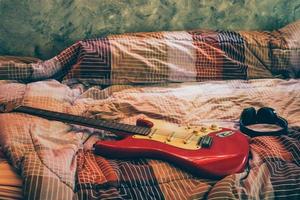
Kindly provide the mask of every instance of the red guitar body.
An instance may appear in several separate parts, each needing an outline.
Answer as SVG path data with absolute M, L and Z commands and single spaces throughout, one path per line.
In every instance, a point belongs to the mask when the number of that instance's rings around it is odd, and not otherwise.
M 211 138 L 211 145 L 204 147 L 194 147 L 197 145 L 196 141 L 200 139 L 196 138 L 195 143 L 186 148 L 183 143 L 184 139 L 182 138 L 187 138 L 188 136 L 178 139 L 174 139 L 174 143 L 170 140 L 160 141 L 154 139 L 149 136 L 129 135 L 123 137 L 123 139 L 114 141 L 97 141 L 94 146 L 96 154 L 99 154 L 107 157 L 118 158 L 139 158 L 141 157 L 156 158 L 168 161 L 182 167 L 186 170 L 194 172 L 194 173 L 208 177 L 223 177 L 234 173 L 238 173 L 243 171 L 247 163 L 249 151 L 249 144 L 248 139 L 245 135 L 238 131 L 224 128 L 219 128 L 215 131 L 210 130 L 206 137 Z M 171 135 L 167 134 L 166 138 Z

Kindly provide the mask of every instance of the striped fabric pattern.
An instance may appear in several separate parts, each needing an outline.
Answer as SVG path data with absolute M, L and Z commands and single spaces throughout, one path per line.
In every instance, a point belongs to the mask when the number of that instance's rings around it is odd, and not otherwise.
M 16 200 L 17 199 L 22 199 L 23 195 L 22 194 L 23 189 L 22 188 L 22 178 L 17 174 L 15 169 L 10 165 L 0 149 L 0 199 L 8 199 L 6 200 L 12 199 Z
M 290 127 L 288 134 L 276 137 L 257 137 L 250 140 L 251 154 L 247 168 L 244 172 L 219 179 L 209 179 L 192 174 L 187 170 L 161 160 L 147 158 L 135 159 L 113 159 L 92 154 L 92 144 L 97 140 L 114 140 L 117 136 L 100 130 L 67 124 L 20 113 L 0 113 L 0 146 L 10 163 L 20 174 L 23 180 L 23 198 L 28 199 L 83 199 L 225 199 L 300 199 L 300 120 L 299 116 L 300 98 L 300 69 L 299 42 L 300 20 L 281 29 L 270 32 L 246 31 L 218 31 L 198 30 L 111 35 L 103 38 L 78 41 L 55 57 L 45 61 L 30 59 L 0 58 L 0 105 L 12 103 L 83 116 L 108 119 L 133 124 L 141 117 L 157 119 L 184 125 L 191 124 L 198 125 L 212 122 L 228 128 L 238 128 L 236 123 L 241 112 L 245 107 L 256 106 L 267 106 L 275 108 L 280 115 L 288 120 Z M 276 79 L 278 77 L 295 79 Z
M 271 199 L 300 198 L 300 179 L 298 175 L 300 170 L 300 129 L 299 106 L 300 80 L 261 79 L 246 81 L 237 80 L 223 81 L 208 81 L 201 83 L 185 83 L 156 86 L 112 86 L 105 89 L 75 84 L 71 86 L 67 86 L 55 80 L 46 80 L 25 84 L 17 83 L 13 81 L 0 82 L 0 103 L 22 98 L 24 105 L 84 116 L 97 117 L 115 120 L 134 125 L 136 119 L 142 117 L 159 119 L 181 124 L 187 124 L 198 125 L 204 123 L 215 123 L 222 127 L 237 128 L 236 122 L 242 109 L 251 106 L 253 101 L 262 106 L 272 106 L 283 117 L 287 119 L 290 125 L 289 133 L 278 137 L 270 136 L 257 137 L 250 140 L 251 151 L 247 167 L 244 172 L 217 179 L 210 179 L 192 174 L 186 169 L 180 168 L 173 164 L 160 160 L 147 158 L 133 159 L 114 159 L 93 154 L 91 147 L 98 140 L 112 140 L 116 139 L 115 135 L 98 130 L 72 125 L 19 113 L 8 113 L 0 114 L 0 145 L 12 165 L 21 173 L 23 181 L 23 194 L 25 199 L 148 199 Z
M 63 51 L 52 59 L 28 64 L 12 62 L 0 62 L 0 79 L 37 80 L 47 78 L 53 78 L 66 81 L 79 79 L 105 85 L 116 84 L 145 83 L 184 82 L 191 82 L 209 80 L 245 79 L 279 77 L 284 78 L 299 77 L 300 49 L 299 35 L 300 31 L 300 20 L 272 32 L 262 31 L 216 31 L 202 30 L 141 33 L 133 33 L 113 35 L 97 39 L 90 39 L 79 41 Z

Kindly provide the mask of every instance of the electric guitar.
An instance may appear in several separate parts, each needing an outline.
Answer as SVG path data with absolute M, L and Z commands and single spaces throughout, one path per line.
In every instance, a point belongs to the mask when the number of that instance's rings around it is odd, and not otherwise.
M 161 159 L 176 164 L 186 170 L 209 177 L 223 177 L 234 173 L 238 173 L 243 171 L 247 163 L 249 152 L 249 142 L 247 137 L 239 131 L 226 128 L 219 127 L 215 125 L 207 126 L 183 126 L 158 120 L 152 120 L 138 119 L 135 125 L 119 123 L 112 121 L 95 119 L 40 109 L 24 106 L 20 106 L 12 109 L 2 106 L 0 110 L 5 111 L 12 111 L 30 114 L 48 119 L 86 126 L 109 131 L 119 135 L 122 139 L 114 141 L 97 141 L 94 145 L 94 152 L 100 155 L 113 158 L 132 158 L 145 157 Z

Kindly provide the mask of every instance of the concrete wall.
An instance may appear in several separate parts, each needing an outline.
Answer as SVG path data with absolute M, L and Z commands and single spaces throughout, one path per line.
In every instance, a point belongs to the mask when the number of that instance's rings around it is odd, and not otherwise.
M 108 34 L 117 33 L 146 31 L 177 30 L 201 28 L 212 29 L 255 30 L 272 30 L 283 26 L 300 18 L 300 0 L 0 0 L 0 55 L 17 55 L 34 56 L 45 59 L 53 56 L 76 41 L 85 38 L 101 37 Z

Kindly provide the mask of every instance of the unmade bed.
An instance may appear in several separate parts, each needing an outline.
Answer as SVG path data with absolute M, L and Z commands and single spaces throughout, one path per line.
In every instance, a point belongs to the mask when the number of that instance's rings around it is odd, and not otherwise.
M 288 133 L 280 136 L 262 136 L 249 138 L 250 150 L 248 161 L 244 171 L 216 179 L 199 176 L 166 160 L 153 158 L 119 159 L 93 154 L 93 144 L 99 140 L 117 140 L 116 135 L 106 131 L 42 118 L 27 114 L 15 112 L 0 113 L 0 144 L 9 170 L 15 178 L 10 187 L 14 187 L 18 192 L 4 193 L 7 182 L 0 180 L 0 198 L 55 199 L 241 199 L 299 199 L 300 195 L 300 69 L 300 20 L 281 29 L 270 32 L 246 31 L 235 32 L 229 31 L 188 31 L 149 33 L 138 33 L 114 35 L 103 38 L 79 41 L 65 50 L 55 57 L 47 61 L 10 58 L 0 60 L 0 101 L 2 105 L 10 104 L 27 106 L 92 118 L 111 120 L 134 125 L 138 118 L 157 119 L 182 125 L 197 125 L 216 124 L 221 127 L 239 129 L 239 118 L 243 109 L 249 107 L 273 107 L 289 124 Z M 0 177 L 4 176 L 1 169 Z

